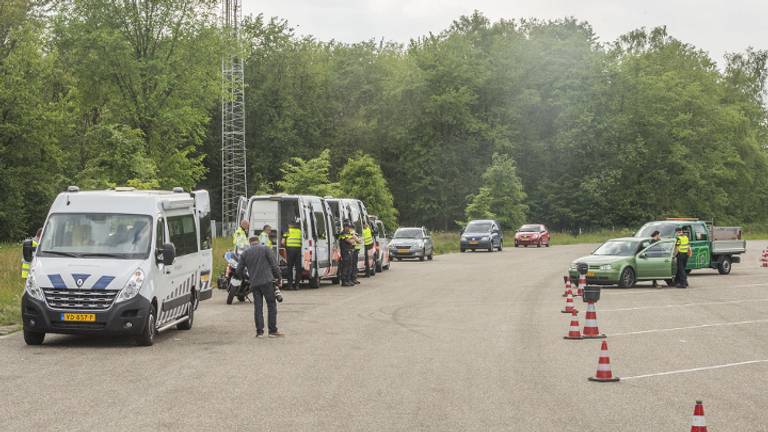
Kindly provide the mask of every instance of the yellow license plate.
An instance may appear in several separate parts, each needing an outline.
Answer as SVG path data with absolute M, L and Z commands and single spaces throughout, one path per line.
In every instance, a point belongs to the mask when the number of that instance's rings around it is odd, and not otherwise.
M 78 313 L 61 313 L 61 320 L 64 321 L 87 322 L 95 322 L 96 318 L 96 314 Z
M 409 251 L 409 249 L 398 249 L 398 252 L 401 253 L 408 253 Z
M 594 272 L 587 272 L 587 276 L 589 277 L 593 277 L 597 274 Z
M 479 241 L 470 241 L 469 244 L 479 244 Z
M 205 282 L 209 281 L 210 275 L 211 274 L 203 274 L 201 275 L 201 279 L 204 283 Z

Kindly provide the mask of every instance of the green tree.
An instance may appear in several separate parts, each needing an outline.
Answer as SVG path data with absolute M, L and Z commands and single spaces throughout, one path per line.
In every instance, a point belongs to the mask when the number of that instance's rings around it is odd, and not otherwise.
M 326 149 L 318 157 L 307 160 L 297 157 L 292 158 L 289 162 L 284 163 L 280 171 L 283 175 L 283 178 L 277 182 L 277 186 L 282 192 L 290 194 L 301 194 L 322 196 L 335 195 L 339 193 L 339 187 L 338 183 L 332 183 L 329 178 L 330 158 L 330 151 Z
M 369 213 L 377 215 L 389 228 L 397 226 L 397 211 L 394 206 L 393 198 L 380 166 L 371 156 L 364 154 L 359 154 L 355 157 L 349 159 L 339 175 L 340 190 L 343 196 L 360 199 L 364 202 Z
M 526 196 L 517 173 L 515 162 L 510 156 L 501 154 L 494 154 L 490 165 L 482 175 L 483 184 L 478 193 L 473 196 L 465 210 L 465 214 L 468 219 L 477 218 L 483 218 L 496 219 L 504 227 L 508 229 L 516 227 L 525 222 L 526 213 L 529 207 L 525 204 Z

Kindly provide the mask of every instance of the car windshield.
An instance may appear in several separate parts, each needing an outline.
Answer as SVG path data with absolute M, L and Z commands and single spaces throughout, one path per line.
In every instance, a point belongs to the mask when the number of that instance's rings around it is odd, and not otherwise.
M 675 236 L 675 231 L 678 224 L 674 222 L 651 222 L 644 225 L 640 230 L 635 233 L 634 237 L 650 237 L 654 231 L 659 231 L 661 236 L 661 237 L 665 237 L 670 238 Z
M 633 255 L 637 252 L 639 241 L 629 240 L 611 240 L 600 246 L 592 255 L 613 256 L 629 256 Z
M 491 227 L 491 222 L 471 222 L 466 226 L 465 232 L 470 233 L 486 233 L 490 231 Z
M 539 232 L 540 230 L 540 225 L 524 225 L 518 230 L 521 232 Z
M 152 220 L 151 216 L 141 215 L 77 213 L 61 213 L 51 215 L 45 228 L 37 254 L 39 256 L 104 257 L 126 259 L 144 259 L 149 255 L 152 226 Z
M 417 228 L 400 228 L 394 233 L 394 238 L 401 239 L 419 239 L 423 238 L 423 233 L 421 229 Z

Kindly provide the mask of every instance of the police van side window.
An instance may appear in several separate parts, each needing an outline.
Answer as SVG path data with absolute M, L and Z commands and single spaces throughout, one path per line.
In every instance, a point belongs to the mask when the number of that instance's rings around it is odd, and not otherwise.
M 321 212 L 314 212 L 314 216 L 316 228 L 316 235 L 318 239 L 323 240 L 327 239 L 327 231 L 325 221 L 325 215 Z
M 171 244 L 172 242 L 176 249 L 176 255 L 181 256 L 198 252 L 197 235 L 194 217 L 193 215 L 185 215 L 181 216 L 168 217 L 167 221 Z

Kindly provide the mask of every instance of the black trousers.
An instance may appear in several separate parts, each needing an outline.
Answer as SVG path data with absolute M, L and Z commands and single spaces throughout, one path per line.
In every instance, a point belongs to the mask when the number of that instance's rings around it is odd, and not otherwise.
M 677 268 L 676 281 L 678 286 L 688 287 L 688 283 L 686 269 L 687 263 L 689 258 L 687 253 L 678 253 L 677 258 Z
M 254 301 L 254 316 L 257 332 L 258 334 L 262 334 L 264 330 L 263 301 L 266 301 L 268 312 L 268 328 L 270 333 L 277 332 L 277 306 L 274 287 L 272 283 L 258 285 L 253 287 Z
M 355 258 L 355 250 L 349 250 L 345 252 L 343 271 L 343 281 L 347 283 L 351 283 L 354 281 L 357 267 L 357 264 Z
M 352 279 L 353 281 L 357 281 L 358 275 L 358 265 L 359 259 L 360 249 L 353 249 L 353 253 L 352 264 L 350 271 L 351 276 L 352 274 Z
M 365 259 L 365 273 L 367 277 L 371 274 L 370 269 L 369 255 L 369 251 L 373 249 L 373 245 L 369 245 L 371 246 L 366 246 L 364 247 Z
M 299 248 L 292 247 L 290 248 L 286 248 L 288 272 L 288 286 L 291 287 L 297 288 L 302 278 L 302 274 L 301 261 L 302 257 L 301 254 L 302 250 Z M 295 274 L 296 276 L 294 281 L 294 268 L 295 270 Z

